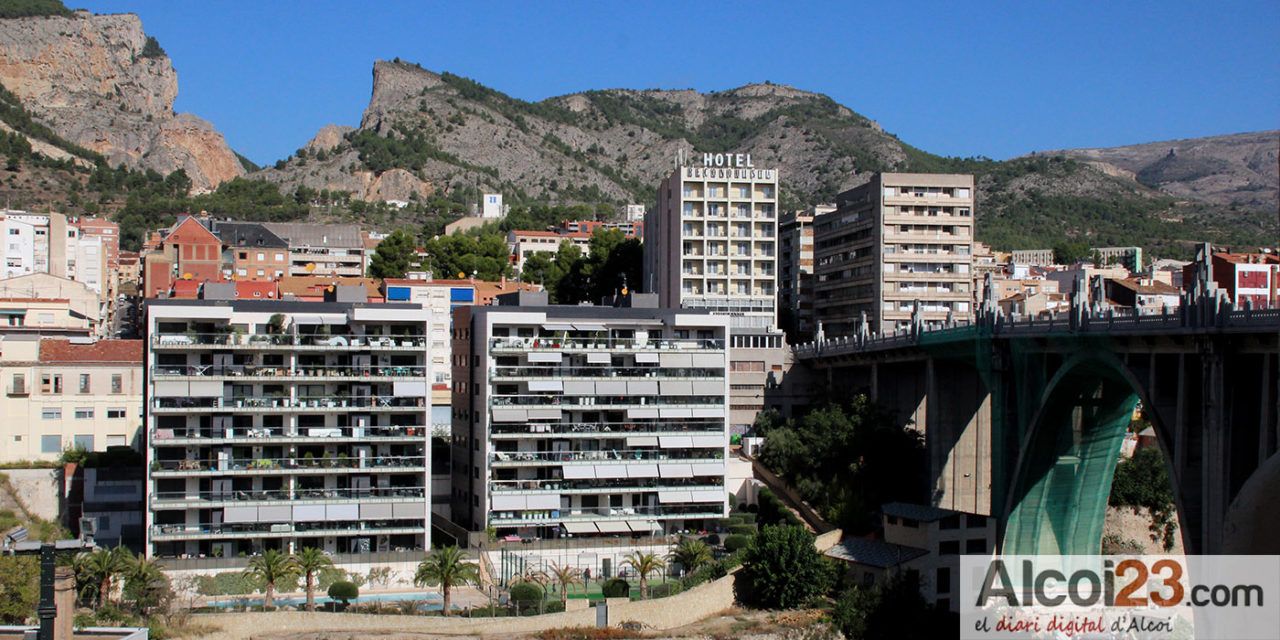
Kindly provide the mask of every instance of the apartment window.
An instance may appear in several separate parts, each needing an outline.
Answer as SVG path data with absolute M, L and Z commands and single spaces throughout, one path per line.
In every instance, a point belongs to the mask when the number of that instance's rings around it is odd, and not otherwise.
M 968 528 L 985 528 L 987 525 L 987 517 L 982 515 L 968 514 L 966 517 L 966 524 Z
M 59 374 L 43 374 L 41 380 L 41 392 L 47 394 L 62 394 L 62 376 Z
M 76 408 L 74 414 L 75 419 L 81 420 L 94 418 L 94 408 Z
M 275 260 L 278 261 L 283 261 L 284 259 L 284 254 L 282 253 L 276 253 L 275 256 Z
M 951 572 L 950 567 L 939 567 L 936 571 L 935 584 L 936 594 L 951 594 Z
M 985 554 L 987 551 L 987 544 L 985 539 L 971 539 L 966 541 L 965 552 L 967 554 Z
M 94 435 L 75 435 L 73 441 L 73 446 L 77 449 L 82 449 L 86 451 L 90 451 L 94 450 Z
M 122 419 L 126 417 L 126 409 L 122 408 L 109 408 L 107 411 L 107 419 Z
M 945 530 L 951 530 L 960 528 L 960 514 L 955 514 L 941 519 L 940 524 L 940 529 Z
M 731 372 L 765 372 L 765 363 L 762 361 L 733 361 L 731 364 Z
M 14 394 L 26 394 L 25 378 L 25 374 L 14 374 L 12 377 L 12 382 L 9 393 Z
M 128 443 L 125 435 L 120 434 L 107 435 L 106 444 L 108 448 L 116 446 L 127 446 Z
M 959 555 L 959 541 L 943 541 L 939 543 L 939 555 Z
M 90 374 L 79 374 L 79 394 L 86 394 L 90 393 Z
M 42 411 L 42 419 L 47 420 L 57 420 L 61 419 L 61 408 L 44 408 Z
M 123 374 L 113 374 L 111 378 L 111 394 L 119 394 L 123 393 Z
M 61 435 L 45 435 L 41 437 L 41 453 L 61 453 L 62 451 Z
M 257 261 L 264 261 L 265 259 L 265 253 L 261 252 L 257 252 Z

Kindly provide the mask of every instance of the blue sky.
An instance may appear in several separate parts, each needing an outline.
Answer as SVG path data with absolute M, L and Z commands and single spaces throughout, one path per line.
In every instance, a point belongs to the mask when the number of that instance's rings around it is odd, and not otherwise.
M 173 58 L 181 82 L 177 108 L 212 120 L 236 149 L 258 163 L 271 163 L 301 146 L 325 123 L 357 124 L 370 94 L 372 61 L 396 57 L 470 77 L 519 98 L 534 100 L 581 90 L 618 87 L 724 89 L 765 80 L 823 93 L 876 121 L 908 143 L 936 153 L 1004 158 L 1044 149 L 1099 146 L 1280 128 L 1280 2 L 1048 2 L 747 2 L 347 2 L 270 0 L 265 2 L 177 2 L 170 0 L 70 0 L 67 4 L 101 13 L 134 12 Z

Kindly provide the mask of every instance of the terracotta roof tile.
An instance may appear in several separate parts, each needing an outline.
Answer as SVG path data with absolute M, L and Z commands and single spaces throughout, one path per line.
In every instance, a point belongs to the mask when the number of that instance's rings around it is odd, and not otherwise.
M 101 340 L 87 344 L 74 343 L 68 340 L 56 339 L 43 339 L 40 344 L 39 359 L 41 363 L 127 363 L 141 365 L 143 356 L 143 340 L 119 340 L 115 339 Z

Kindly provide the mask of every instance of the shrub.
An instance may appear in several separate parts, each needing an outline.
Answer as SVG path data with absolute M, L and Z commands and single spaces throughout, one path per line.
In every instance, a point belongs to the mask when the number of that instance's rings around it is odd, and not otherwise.
M 538 602 L 544 598 L 545 594 L 542 588 L 537 584 L 530 582 L 521 582 L 513 585 L 510 589 L 510 598 L 512 602 L 521 607 L 525 607 Z
M 712 533 L 704 538 L 704 542 L 710 546 L 719 546 L 721 543 L 721 537 L 717 534 Z
M 757 514 L 747 512 L 743 513 L 738 513 L 735 517 L 741 519 L 744 524 L 755 524 L 757 521 Z
M 630 586 L 628 582 L 621 578 L 611 578 L 603 583 L 601 589 L 603 595 L 608 598 L 628 597 L 630 593 Z
M 751 536 L 757 533 L 757 527 L 753 524 L 738 524 L 729 527 L 729 534 L 734 535 Z
M 735 552 L 745 548 L 751 543 L 751 537 L 746 535 L 735 535 L 728 535 L 724 540 L 724 548 L 730 552 Z
M 358 587 L 353 583 L 349 581 L 336 581 L 330 585 L 327 591 L 328 596 L 334 600 L 341 601 L 344 607 L 349 605 L 350 600 L 358 598 L 359 594 Z
M 720 525 L 726 529 L 733 526 L 742 524 L 743 522 L 741 515 L 733 515 L 720 520 Z

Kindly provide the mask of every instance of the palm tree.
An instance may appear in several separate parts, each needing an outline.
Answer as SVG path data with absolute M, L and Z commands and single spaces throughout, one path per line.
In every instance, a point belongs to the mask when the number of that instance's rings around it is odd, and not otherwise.
M 82 581 L 97 587 L 98 608 L 102 608 L 108 603 L 112 590 L 114 579 L 127 571 L 133 558 L 132 553 L 126 548 L 119 546 L 113 549 L 100 548 L 90 552 L 86 552 L 77 556 L 75 569 Z
M 624 557 L 624 564 L 630 565 L 639 575 L 640 596 L 644 600 L 648 595 L 648 585 L 647 583 L 648 575 L 666 567 L 666 562 L 653 553 L 645 553 L 636 551 Z
M 156 605 L 158 597 L 165 587 L 167 579 L 163 571 L 163 566 L 155 560 L 140 555 L 130 561 L 123 573 L 125 593 L 132 599 L 139 612 L 145 614 L 148 609 Z
M 679 543 L 669 555 L 668 559 L 681 565 L 686 573 L 690 573 L 707 564 L 713 560 L 711 548 L 704 541 L 694 538 L 686 538 Z
M 560 591 L 562 608 L 567 608 L 567 594 L 569 589 L 574 584 L 584 584 L 582 578 L 581 570 L 570 565 L 562 566 L 552 561 L 551 568 L 551 574 L 560 587 Z
M 323 550 L 313 547 L 307 547 L 297 554 L 296 559 L 299 571 L 305 576 L 306 600 L 306 607 L 308 611 L 315 611 L 314 599 L 315 581 L 318 574 L 322 569 L 333 566 L 332 560 Z
M 466 554 L 456 546 L 449 546 L 433 550 L 417 567 L 414 578 L 414 584 L 419 587 L 440 585 L 442 593 L 443 615 L 448 616 L 450 612 L 452 587 L 475 583 L 479 582 L 479 568 L 477 564 L 466 561 Z
M 257 579 L 265 586 L 264 608 L 272 608 L 274 604 L 274 595 L 277 582 L 286 582 L 298 576 L 299 572 L 298 564 L 292 556 L 273 549 L 267 549 L 260 555 L 252 557 L 245 571 L 246 575 Z

